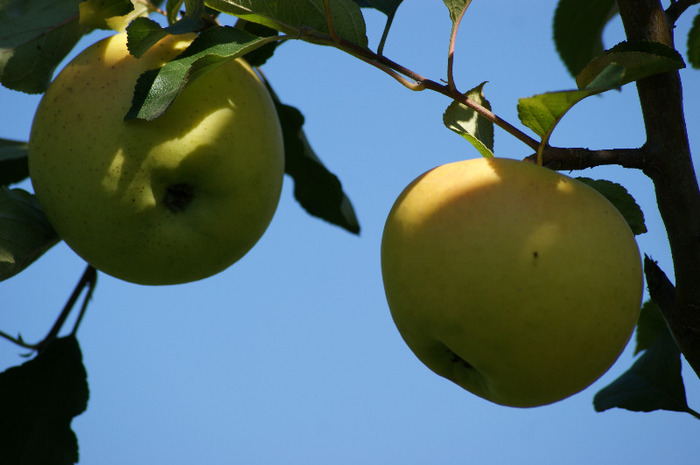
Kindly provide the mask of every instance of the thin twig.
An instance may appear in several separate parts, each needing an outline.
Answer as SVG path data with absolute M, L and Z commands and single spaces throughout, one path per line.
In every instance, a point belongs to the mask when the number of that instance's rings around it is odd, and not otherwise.
M 666 14 L 670 23 L 674 25 L 680 17 L 687 9 L 696 4 L 700 3 L 700 0 L 679 0 L 672 3 L 666 10 Z
M 451 32 L 448 54 L 447 65 L 447 78 L 448 86 L 451 90 L 456 91 L 453 72 L 454 60 L 454 53 L 457 33 L 462 20 L 465 14 L 467 9 L 471 3 L 471 0 L 468 0 L 465 4 L 463 9 L 458 17 L 454 20 Z
M 55 339 L 65 323 L 67 318 L 71 312 L 84 288 L 88 286 L 92 289 L 96 280 L 96 270 L 92 266 L 88 265 L 71 295 L 53 326 L 48 333 L 45 338 L 34 347 L 37 352 L 41 352 L 49 343 Z M 77 330 L 75 327 L 73 331 Z

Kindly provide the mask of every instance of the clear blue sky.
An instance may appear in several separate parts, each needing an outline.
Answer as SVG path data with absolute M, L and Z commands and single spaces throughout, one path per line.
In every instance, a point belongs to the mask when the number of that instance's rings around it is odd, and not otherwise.
M 432 373 L 413 356 L 395 329 L 384 297 L 380 274 L 379 249 L 382 227 L 392 203 L 404 186 L 420 173 L 439 164 L 479 156 L 471 146 L 441 124 L 448 99 L 431 92 L 413 93 L 372 67 L 332 49 L 292 42 L 283 45 L 264 70 L 283 101 L 300 108 L 306 116 L 306 130 L 312 146 L 330 169 L 339 176 L 356 209 L 363 231 L 358 238 L 309 216 L 294 202 L 288 177 L 277 214 L 261 242 L 239 263 L 211 279 L 177 287 L 142 287 L 101 275 L 95 296 L 79 332 L 91 393 L 88 410 L 73 421 L 83 464 L 308 464 L 616 464 L 696 464 L 700 423 L 686 414 L 661 412 L 642 414 L 618 410 L 597 414 L 592 409 L 592 396 L 626 369 L 634 359 L 629 349 L 602 379 L 578 395 L 550 406 L 523 410 L 492 405 Z M 558 58 L 550 38 L 554 0 L 473 2 L 458 39 L 455 74 L 461 91 L 488 80 L 485 90 L 497 114 L 517 124 L 516 99 L 575 85 Z M 60 244 L 24 273 L 0 284 L 3 313 L 0 329 L 36 341 L 43 336 L 75 285 L 85 264 L 65 246 Z M 553 144 L 597 148 L 640 146 L 645 141 L 635 88 L 630 86 L 575 106 L 553 135 Z M 432 79 L 444 78 L 450 23 L 446 8 L 439 1 L 406 0 L 399 10 L 384 53 L 397 62 Z M 654 203 L 652 185 L 641 173 L 614 168 L 596 169 L 574 174 L 617 181 L 626 186 L 643 207 L 649 232 L 639 238 L 640 247 L 672 275 L 667 240 Z M 0 88 L 0 137 L 26 140 L 38 98 L 4 90 Z M 683 70 L 688 125 L 696 152 L 700 151 L 700 71 Z M 530 154 L 528 148 L 499 130 L 495 148 L 498 156 L 521 158 Z M 0 340 L 0 369 L 23 362 L 18 348 Z M 684 364 L 690 407 L 700 408 L 700 384 Z M 384 16 L 367 12 L 370 40 L 376 46 Z M 614 22 L 605 32 L 607 47 L 622 40 L 621 26 Z M 695 10 L 677 28 L 679 48 L 684 52 L 685 35 Z

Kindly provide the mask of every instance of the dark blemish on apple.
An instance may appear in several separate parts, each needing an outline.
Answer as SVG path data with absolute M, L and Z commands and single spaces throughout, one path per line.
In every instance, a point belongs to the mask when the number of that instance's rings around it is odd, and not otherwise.
M 533 253 L 533 258 L 536 259 L 538 258 L 538 253 L 539 252 L 535 251 Z
M 474 369 L 474 367 L 458 355 L 448 348 L 446 348 L 451 357 L 451 362 L 454 363 L 459 363 L 461 364 L 468 369 Z
M 173 213 L 179 213 L 185 210 L 194 198 L 194 190 L 192 186 L 186 183 L 179 183 L 177 184 L 173 184 L 167 187 L 162 202 L 165 207 Z

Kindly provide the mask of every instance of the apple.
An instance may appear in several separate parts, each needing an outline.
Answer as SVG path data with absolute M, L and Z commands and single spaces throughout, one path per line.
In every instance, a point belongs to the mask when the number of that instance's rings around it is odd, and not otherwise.
M 61 71 L 42 98 L 32 125 L 29 146 L 29 169 L 36 197 L 56 231 L 74 251 L 94 267 L 117 278 L 139 284 L 158 285 L 184 283 L 202 279 L 222 271 L 245 255 L 263 235 L 278 206 L 284 171 L 283 135 L 273 102 L 262 81 L 245 61 L 236 58 L 195 79 L 180 93 L 163 116 L 151 121 L 123 119 L 131 105 L 135 82 L 144 71 L 159 67 L 179 55 L 196 36 L 192 34 L 165 37 L 138 60 L 127 52 L 125 32 L 100 41 L 84 50 Z
M 640 253 L 628 224 L 614 206 L 593 189 L 576 180 L 534 164 L 502 158 L 483 158 L 447 164 L 430 170 L 413 181 L 398 197 L 386 220 L 381 247 L 381 267 L 386 296 L 393 320 L 407 345 L 424 364 L 437 373 L 478 396 L 498 404 L 516 407 L 531 407 L 553 403 L 581 391 L 605 373 L 623 351 L 636 325 L 642 297 L 643 281 Z

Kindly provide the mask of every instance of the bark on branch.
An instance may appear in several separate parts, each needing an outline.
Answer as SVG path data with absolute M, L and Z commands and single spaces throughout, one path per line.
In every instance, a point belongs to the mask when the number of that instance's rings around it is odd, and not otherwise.
M 700 377 L 700 194 L 691 156 L 682 103 L 682 88 L 679 72 L 669 72 L 644 79 L 636 82 L 644 119 L 647 139 L 641 150 L 643 154 L 642 169 L 652 180 L 655 187 L 657 203 L 668 234 L 674 264 L 675 280 L 675 297 L 673 305 L 665 305 L 661 307 L 669 327 L 685 358 Z M 664 10 L 659 0 L 616 0 L 628 40 L 652 40 L 673 47 L 673 21 Z

